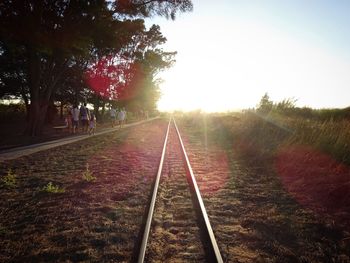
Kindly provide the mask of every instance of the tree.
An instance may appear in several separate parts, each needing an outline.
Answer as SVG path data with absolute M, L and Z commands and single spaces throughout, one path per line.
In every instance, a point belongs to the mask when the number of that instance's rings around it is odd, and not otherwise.
M 157 73 L 162 70 L 171 66 L 174 61 L 173 58 L 176 52 L 165 52 L 157 47 L 166 41 L 160 30 L 159 26 L 153 25 L 148 31 L 144 28 L 135 35 L 132 42 L 125 48 L 120 50 L 119 54 L 112 56 L 103 57 L 94 63 L 88 70 L 86 76 L 87 82 L 97 96 L 110 102 L 117 101 L 120 106 L 124 106 L 128 105 L 129 109 L 134 111 L 145 110 L 154 110 L 156 103 L 160 96 L 159 87 L 159 81 L 156 77 Z M 99 101 L 95 98 L 95 102 Z
M 25 66 L 24 79 L 29 90 L 30 97 L 29 120 L 27 127 L 26 133 L 33 135 L 40 134 L 43 126 L 48 105 L 52 95 L 56 91 L 59 80 L 62 79 L 67 69 L 75 64 L 74 60 L 78 57 L 84 57 L 100 35 L 96 33 L 102 24 L 108 26 L 109 22 L 107 3 L 99 1 L 82 1 L 79 5 L 77 1 L 3 1 L 0 5 L 1 41 L 9 46 L 13 49 L 20 49 L 25 59 Z
M 118 0 L 113 3 L 113 9 L 116 13 L 134 17 L 135 16 L 140 16 L 147 17 L 156 15 L 165 16 L 166 18 L 170 18 L 174 20 L 178 11 L 185 12 L 192 11 L 193 5 L 191 0 L 160 0 L 162 1 L 156 0 Z
M 11 87 L 5 79 L 21 80 L 15 85 L 11 85 L 12 93 L 19 94 L 19 87 L 23 87 L 24 94 L 29 94 L 28 124 L 25 133 L 32 135 L 37 135 L 41 133 L 49 103 L 62 87 L 61 82 L 71 73 L 71 69 L 77 66 L 80 61 L 84 61 L 86 66 L 100 58 L 116 54 L 131 45 L 142 26 L 139 20 L 128 20 L 127 18 L 143 17 L 158 15 L 174 18 L 177 12 L 184 12 L 192 9 L 192 3 L 188 0 L 129 1 L 123 0 L 113 2 L 100 0 L 87 0 L 83 1 L 75 0 L 38 1 L 34 0 L 3 0 L 0 4 L 0 55 L 9 65 L 10 69 L 7 77 L 1 76 L 0 85 L 2 89 Z M 19 54 L 15 57 L 7 56 L 10 54 Z M 14 62 L 10 58 L 15 58 Z
M 269 96 L 268 93 L 265 93 L 262 97 L 257 107 L 257 111 L 260 113 L 265 114 L 269 113 L 272 109 L 273 107 L 273 102 L 271 101 Z
M 174 62 L 175 52 L 165 52 L 156 48 L 155 50 L 148 50 L 141 59 L 137 61 L 137 71 L 133 78 L 130 82 L 130 89 L 127 90 L 129 94 L 131 90 L 134 96 L 127 96 L 130 102 L 133 106 L 135 111 L 144 110 L 150 111 L 154 111 L 156 107 L 156 104 L 160 96 L 159 84 L 161 83 L 161 80 L 157 78 L 157 74 L 161 71 L 165 69 L 170 67 Z M 125 97 L 122 93 L 122 98 Z

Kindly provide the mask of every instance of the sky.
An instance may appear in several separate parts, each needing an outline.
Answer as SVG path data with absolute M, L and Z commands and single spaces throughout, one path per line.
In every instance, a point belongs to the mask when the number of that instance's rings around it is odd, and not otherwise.
M 158 76 L 165 81 L 161 85 L 162 97 L 158 104 L 158 108 L 165 111 L 180 110 L 194 110 L 199 109 L 209 112 L 236 110 L 256 107 L 261 97 L 267 92 L 272 100 L 276 102 L 289 98 L 297 99 L 297 106 L 319 108 L 350 107 L 350 15 L 350 1 L 346 0 L 224 0 L 193 0 L 194 12 L 179 14 L 175 21 L 157 17 L 150 19 L 147 24 L 159 24 L 167 42 L 162 48 L 167 51 L 177 51 L 176 62 L 174 66 Z

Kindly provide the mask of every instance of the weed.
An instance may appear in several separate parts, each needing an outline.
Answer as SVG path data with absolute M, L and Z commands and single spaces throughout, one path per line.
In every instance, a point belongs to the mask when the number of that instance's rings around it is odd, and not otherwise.
M 16 182 L 16 176 L 13 172 L 12 169 L 9 169 L 7 173 L 7 175 L 2 178 L 2 182 L 4 183 L 6 187 L 10 187 L 12 188 L 16 187 L 17 183 Z
M 89 169 L 89 165 L 87 163 L 86 165 L 86 169 L 83 173 L 82 176 L 83 180 L 84 180 L 88 182 L 92 182 L 96 180 L 96 176 L 95 178 L 92 173 Z
M 42 191 L 49 193 L 64 193 L 65 191 L 64 189 L 60 188 L 58 187 L 60 186 L 56 186 L 51 183 L 53 182 L 49 182 L 47 185 L 42 188 Z
M 9 233 L 8 232 L 8 230 L 4 227 L 0 225 L 0 235 L 5 234 Z

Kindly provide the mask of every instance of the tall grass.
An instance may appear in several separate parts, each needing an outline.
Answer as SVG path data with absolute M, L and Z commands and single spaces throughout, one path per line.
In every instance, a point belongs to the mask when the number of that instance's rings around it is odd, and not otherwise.
M 280 146 L 293 145 L 307 145 L 329 154 L 334 158 L 343 163 L 350 165 L 350 121 L 345 118 L 341 119 L 327 118 L 313 118 L 311 119 L 298 116 L 288 116 L 274 112 L 265 115 L 261 115 L 252 111 L 243 113 L 220 116 L 212 116 L 207 119 L 212 124 L 213 130 L 212 138 L 223 136 L 225 137 L 225 146 L 235 147 L 240 149 L 243 153 L 258 156 L 272 156 Z M 314 115 L 322 113 L 314 113 Z
M 296 119 L 292 125 L 296 132 L 289 138 L 288 143 L 291 144 L 306 144 L 314 147 L 333 156 L 336 159 L 346 164 L 350 164 L 350 122 L 347 120 L 342 120 L 336 121 L 332 119 L 324 121 L 312 121 L 306 122 L 302 118 L 297 120 Z

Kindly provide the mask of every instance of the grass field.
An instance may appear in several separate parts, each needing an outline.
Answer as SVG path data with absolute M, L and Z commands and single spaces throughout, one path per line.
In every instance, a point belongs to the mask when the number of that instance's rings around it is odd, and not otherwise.
M 330 216 L 335 222 L 349 231 L 350 227 L 350 142 L 350 122 L 345 118 L 320 118 L 320 112 L 317 118 L 307 118 L 300 116 L 287 116 L 275 113 L 267 114 L 261 114 L 252 111 L 243 113 L 200 115 L 188 117 L 186 122 L 201 128 L 197 130 L 198 136 L 206 137 L 208 141 L 218 143 L 228 150 L 232 149 L 248 164 L 259 165 L 273 170 L 285 189 L 299 203 L 305 207 L 309 208 L 323 216 Z
M 349 208 L 346 197 L 349 191 L 329 190 L 338 187 L 343 187 L 343 183 L 335 178 L 349 179 L 345 164 L 341 164 L 329 155 L 306 145 L 296 144 L 288 140 L 293 135 L 284 128 L 274 125 L 258 116 L 242 114 L 208 115 L 196 113 L 189 116 L 184 115 L 179 125 L 186 135 L 184 141 L 206 206 L 223 257 L 229 262 L 350 262 Z M 332 167 L 336 164 L 342 166 L 335 175 Z

